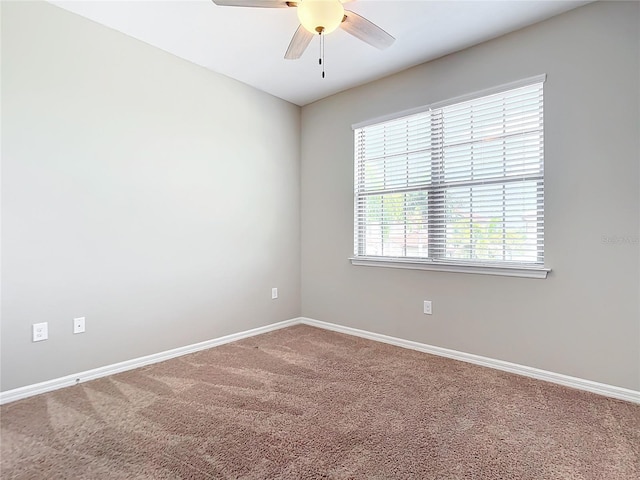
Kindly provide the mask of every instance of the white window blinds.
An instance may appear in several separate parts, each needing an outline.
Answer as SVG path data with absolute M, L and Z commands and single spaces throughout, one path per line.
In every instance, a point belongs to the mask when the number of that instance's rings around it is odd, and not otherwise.
M 420 259 L 424 261 L 457 262 L 486 265 L 491 264 L 544 265 L 543 96 L 543 82 L 539 82 L 355 129 L 355 257 L 388 257 Z

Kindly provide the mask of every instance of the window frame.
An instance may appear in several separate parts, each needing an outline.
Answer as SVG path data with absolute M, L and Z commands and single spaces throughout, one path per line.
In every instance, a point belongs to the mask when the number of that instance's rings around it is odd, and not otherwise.
M 484 263 L 480 260 L 471 261 L 467 260 L 458 260 L 432 255 L 431 250 L 439 244 L 428 243 L 429 258 L 381 256 L 369 256 L 361 254 L 363 250 L 358 238 L 360 234 L 358 228 L 357 200 L 357 192 L 354 192 L 354 243 L 353 256 L 349 257 L 352 265 L 439 271 L 455 273 L 468 273 L 545 279 L 551 269 L 540 263 L 536 264 L 501 262 L 490 262 Z M 354 131 L 361 128 L 443 108 L 452 105 L 477 99 L 515 89 L 546 82 L 546 73 L 517 81 L 508 83 L 435 103 L 379 117 L 352 125 Z M 356 184 L 359 164 L 357 156 L 357 146 L 354 138 L 354 187 Z M 542 182 L 544 185 L 544 144 L 542 149 L 543 161 Z M 435 216 L 428 215 L 428 223 L 434 222 Z M 430 194 L 427 206 L 432 201 Z M 357 254 L 355 249 L 360 249 Z M 436 162 L 432 162 L 432 168 Z M 438 189 L 431 189 L 432 192 Z

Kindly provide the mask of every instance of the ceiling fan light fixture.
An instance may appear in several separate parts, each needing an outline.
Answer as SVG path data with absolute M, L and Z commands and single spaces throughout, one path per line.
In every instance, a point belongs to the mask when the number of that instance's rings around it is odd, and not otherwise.
M 333 32 L 342 22 L 344 15 L 344 8 L 339 0 L 301 0 L 297 6 L 297 14 L 300 22 L 306 30 L 313 34 L 320 33 L 325 34 Z

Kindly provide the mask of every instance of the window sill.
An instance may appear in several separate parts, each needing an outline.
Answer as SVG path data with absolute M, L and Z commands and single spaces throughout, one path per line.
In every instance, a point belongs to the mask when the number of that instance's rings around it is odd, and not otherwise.
M 542 279 L 546 278 L 551 269 L 543 267 L 505 266 L 483 265 L 471 265 L 455 263 L 436 262 L 428 260 L 407 259 L 392 257 L 351 257 L 349 259 L 353 265 L 360 266 L 366 266 L 423 270 L 438 271 L 454 273 L 464 273 L 505 276 L 529 278 Z

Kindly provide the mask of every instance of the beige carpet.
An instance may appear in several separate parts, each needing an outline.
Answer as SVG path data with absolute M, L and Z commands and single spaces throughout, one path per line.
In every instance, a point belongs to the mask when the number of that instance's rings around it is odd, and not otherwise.
M 214 478 L 271 479 L 582 479 L 607 480 L 640 478 L 640 406 L 481 367 L 304 326 L 295 326 L 135 370 L 1 406 L 1 479 L 201 479 Z

